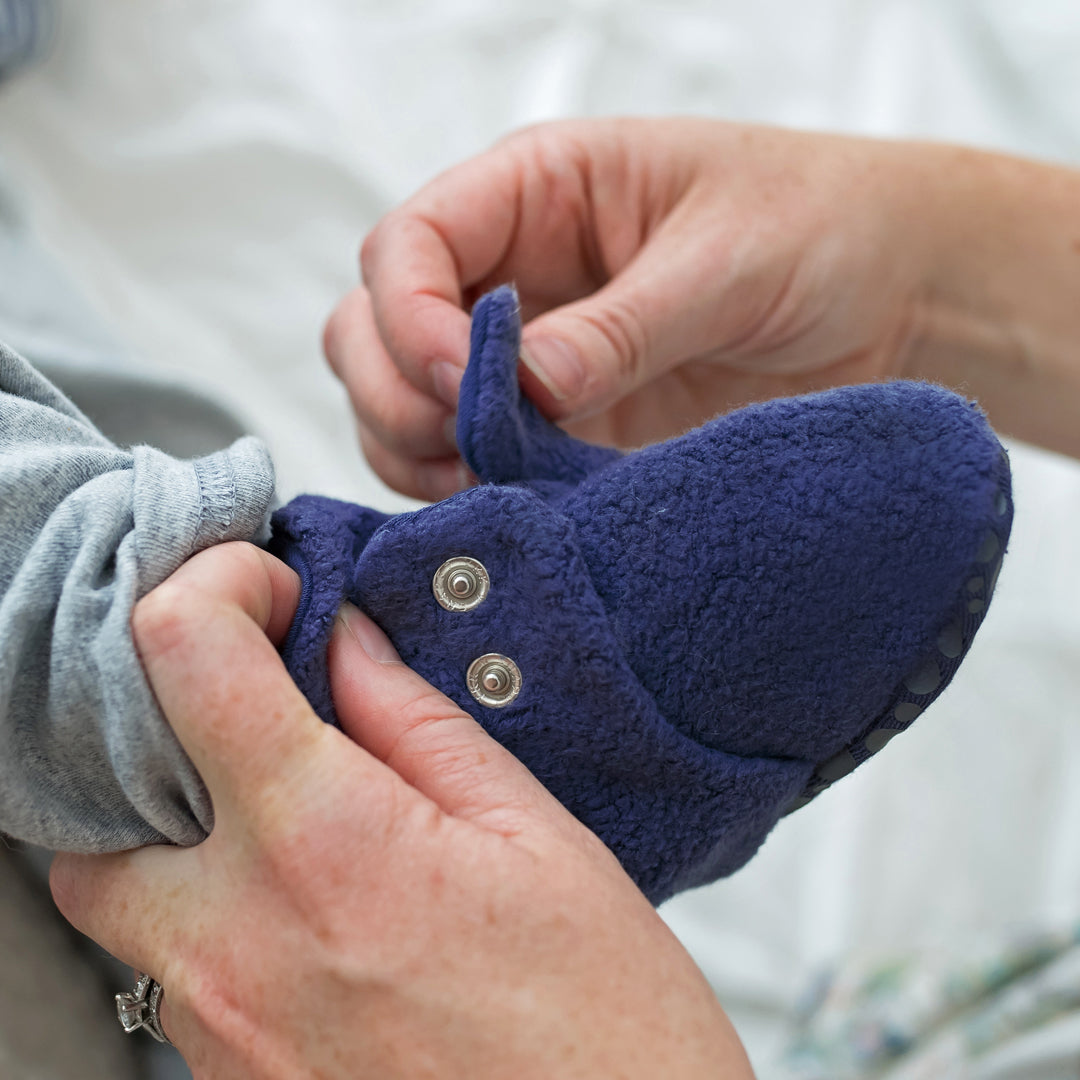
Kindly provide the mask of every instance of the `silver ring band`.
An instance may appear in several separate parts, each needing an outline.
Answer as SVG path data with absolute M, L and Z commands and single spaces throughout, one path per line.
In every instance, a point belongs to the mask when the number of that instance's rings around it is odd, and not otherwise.
M 165 1033 L 160 1021 L 160 1008 L 164 992 L 163 987 L 148 975 L 142 974 L 133 991 L 116 994 L 117 1015 L 125 1033 L 130 1034 L 139 1030 L 145 1030 L 158 1041 L 172 1046 L 171 1041 Z

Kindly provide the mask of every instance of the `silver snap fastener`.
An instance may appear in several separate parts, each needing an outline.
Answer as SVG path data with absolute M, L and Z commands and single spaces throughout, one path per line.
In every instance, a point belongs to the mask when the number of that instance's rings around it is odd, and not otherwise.
M 521 691 L 522 679 L 519 668 L 509 657 L 496 653 L 489 653 L 479 657 L 470 664 L 466 674 L 466 680 L 469 691 L 476 700 L 483 704 L 496 708 L 502 707 L 513 701 Z
M 445 561 L 435 573 L 432 584 L 433 592 L 439 605 L 449 611 L 460 612 L 472 610 L 484 601 L 490 586 L 490 579 L 485 567 L 479 562 L 469 557 L 459 556 Z

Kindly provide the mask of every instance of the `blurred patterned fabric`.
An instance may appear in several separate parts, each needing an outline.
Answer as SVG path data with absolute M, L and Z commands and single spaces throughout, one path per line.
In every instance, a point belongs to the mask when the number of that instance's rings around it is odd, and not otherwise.
M 1080 923 L 1062 931 L 1024 935 L 974 951 L 918 953 L 871 961 L 851 959 L 822 977 L 804 1000 L 794 1042 L 787 1059 L 792 1076 L 805 1080 L 920 1080 L 942 1076 L 978 1080 L 1037 1080 L 1080 1075 Z

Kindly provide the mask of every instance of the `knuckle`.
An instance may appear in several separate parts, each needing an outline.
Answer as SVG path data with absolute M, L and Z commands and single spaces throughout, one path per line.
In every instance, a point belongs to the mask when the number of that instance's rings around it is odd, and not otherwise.
M 393 305 L 388 305 L 384 312 L 387 316 L 383 341 L 388 354 L 402 375 L 413 385 L 426 388 L 430 387 L 430 373 L 437 362 L 444 358 L 444 349 L 436 328 L 439 313 L 446 303 L 442 298 L 416 291 L 400 296 Z
M 359 256 L 361 279 L 365 284 L 369 284 L 372 275 L 375 274 L 378 260 L 384 248 L 388 233 L 393 230 L 397 217 L 396 211 L 391 211 L 380 220 L 364 238 L 361 244 Z
M 68 921 L 74 923 L 86 898 L 85 890 L 79 887 L 75 857 L 61 854 L 55 857 L 49 869 L 49 887 L 56 907 Z
M 446 453 L 448 449 L 438 416 L 447 414 L 436 404 L 411 393 L 402 392 L 398 394 L 385 394 L 374 400 L 369 400 L 364 416 L 368 424 L 381 443 L 394 453 L 423 458 L 436 454 Z
M 248 541 L 231 541 L 205 549 L 196 554 L 190 562 L 192 564 L 200 564 L 212 559 L 221 564 L 227 564 L 229 573 L 245 578 L 265 572 L 264 552 Z
M 361 400 L 354 408 L 358 417 L 362 417 L 362 421 L 371 439 L 391 451 L 400 451 L 401 406 L 394 395 L 386 394 L 379 396 L 361 393 L 353 395 Z
M 648 355 L 648 335 L 640 315 L 627 300 L 617 299 L 598 308 L 581 312 L 580 316 L 604 341 L 611 355 L 617 377 L 624 382 L 633 382 L 638 378 L 644 358 Z
M 558 138 L 566 128 L 568 122 L 559 120 L 542 120 L 523 125 L 501 136 L 492 144 L 493 148 L 500 148 L 511 146 L 518 148 L 524 143 L 530 140 L 545 138 Z
M 383 440 L 394 449 L 401 450 L 407 446 L 412 432 L 414 418 L 404 394 L 384 394 L 375 405 L 373 413 L 379 424 Z
M 341 322 L 343 318 L 342 308 L 339 304 L 327 319 L 323 327 L 322 340 L 322 347 L 323 353 L 331 369 L 337 376 L 341 377 L 341 355 L 340 357 L 342 332 Z
M 435 773 L 442 779 L 449 780 L 471 772 L 487 762 L 486 749 L 463 736 L 463 724 L 471 724 L 472 720 L 439 692 L 428 686 L 416 690 L 398 705 L 402 727 L 385 760 L 391 768 L 408 763 L 410 767 L 422 766 L 425 773 Z
M 358 424 L 360 445 L 369 466 L 379 479 L 392 489 L 414 498 L 425 499 L 426 495 L 420 476 L 421 464 L 413 459 L 403 457 L 389 450 L 376 436 L 366 423 Z
M 406 725 L 411 728 L 420 728 L 426 723 L 436 723 L 442 721 L 460 720 L 466 715 L 448 698 L 433 686 L 416 677 L 408 691 L 397 704 L 401 716 Z
M 382 225 L 376 225 L 371 231 L 367 233 L 360 245 L 359 254 L 359 262 L 362 281 L 367 285 L 381 241 L 380 229 Z
M 236 541 L 208 549 L 194 558 L 216 557 L 221 559 L 230 580 L 242 587 L 242 603 L 245 609 L 256 618 L 260 625 L 265 625 L 269 620 L 272 602 L 273 585 L 268 560 L 273 557 L 249 542 Z
M 354 417 L 359 425 L 367 428 L 372 436 L 382 437 L 380 419 L 381 407 L 381 395 L 372 390 L 365 366 L 362 362 L 358 365 L 351 365 L 348 371 L 340 375 L 344 383 Z
M 190 627 L 190 620 L 188 615 L 187 590 L 167 579 L 135 604 L 130 621 L 133 637 L 140 653 L 145 656 L 161 656 L 171 651 L 188 638 Z
M 322 344 L 324 354 L 333 371 L 340 376 L 349 359 L 350 341 L 357 325 L 360 321 L 371 317 L 371 306 L 369 294 L 363 286 L 358 286 L 345 295 L 328 317 L 323 329 Z
M 368 463 L 375 473 L 387 483 L 391 483 L 391 478 L 397 475 L 401 468 L 401 462 L 388 450 L 366 419 L 357 424 L 360 446 Z

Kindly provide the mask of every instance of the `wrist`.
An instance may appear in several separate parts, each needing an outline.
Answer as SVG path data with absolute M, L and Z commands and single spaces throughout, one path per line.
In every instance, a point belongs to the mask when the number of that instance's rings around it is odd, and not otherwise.
M 999 430 L 1058 451 L 1080 455 L 1080 425 L 1075 422 L 1080 401 L 1080 306 L 1075 302 L 1080 288 L 1080 175 L 1067 169 L 956 147 L 925 147 L 912 189 L 912 213 L 921 214 L 926 226 L 925 273 L 912 322 L 915 329 L 905 365 L 905 374 L 942 382 L 977 398 Z

